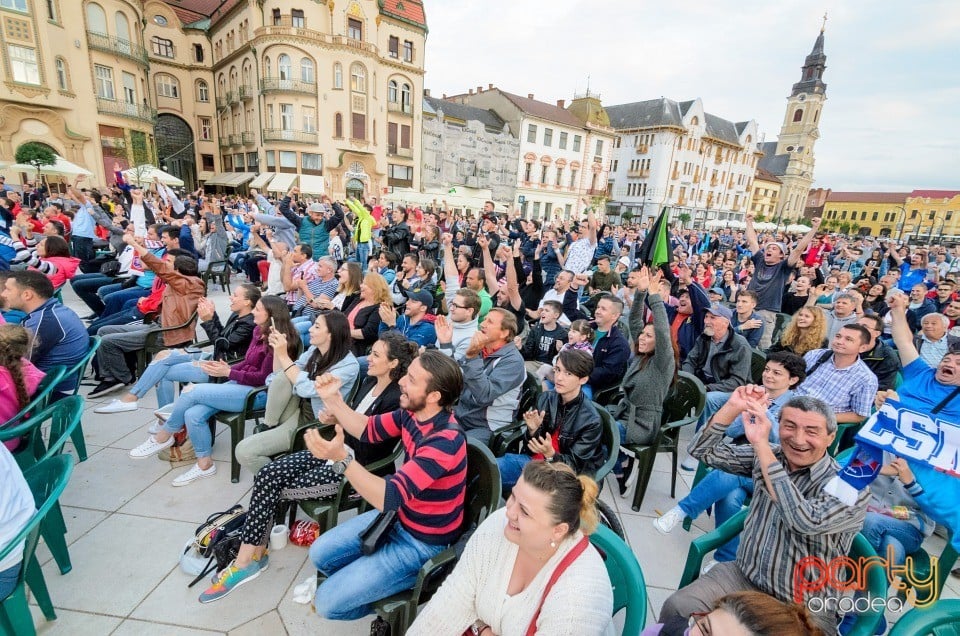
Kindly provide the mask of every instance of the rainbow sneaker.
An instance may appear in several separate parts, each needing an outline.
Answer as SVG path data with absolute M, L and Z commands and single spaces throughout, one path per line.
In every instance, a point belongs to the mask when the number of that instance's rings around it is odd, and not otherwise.
M 221 572 L 217 582 L 201 594 L 199 598 L 199 603 L 210 603 L 220 599 L 227 595 L 237 587 L 256 578 L 261 572 L 261 565 L 259 561 L 253 560 L 246 568 L 237 568 L 233 563 Z

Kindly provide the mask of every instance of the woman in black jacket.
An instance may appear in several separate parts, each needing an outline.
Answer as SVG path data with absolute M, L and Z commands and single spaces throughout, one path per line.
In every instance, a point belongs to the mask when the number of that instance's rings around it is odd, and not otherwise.
M 388 285 L 382 275 L 375 273 L 368 273 L 361 284 L 359 299 L 346 313 L 352 339 L 352 350 L 355 356 L 365 356 L 368 348 L 377 340 L 379 331 L 380 321 L 379 306 L 384 303 L 393 304 Z

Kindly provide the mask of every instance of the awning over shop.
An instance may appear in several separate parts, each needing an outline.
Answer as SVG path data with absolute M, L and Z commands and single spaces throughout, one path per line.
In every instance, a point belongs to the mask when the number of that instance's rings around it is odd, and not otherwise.
M 321 195 L 325 192 L 324 178 L 322 176 L 314 175 L 300 175 L 299 182 L 300 190 L 302 194 Z
M 229 172 L 227 173 L 219 173 L 215 174 L 209 179 L 205 181 L 204 185 L 217 185 L 224 186 L 229 179 L 238 173 Z
M 271 181 L 267 190 L 271 192 L 278 192 L 285 193 L 292 187 L 298 176 L 297 174 L 291 173 L 278 173 Z
M 249 188 L 260 189 L 264 189 L 267 183 L 277 174 L 272 172 L 265 172 L 257 175 L 254 179 L 250 184 Z
M 255 173 L 233 173 L 233 177 L 223 184 L 228 187 L 233 187 L 235 188 L 240 186 L 255 178 Z

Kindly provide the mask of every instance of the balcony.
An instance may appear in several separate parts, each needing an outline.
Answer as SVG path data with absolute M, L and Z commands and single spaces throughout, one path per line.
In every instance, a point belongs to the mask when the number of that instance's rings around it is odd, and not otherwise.
M 227 104 L 232 105 L 238 104 L 240 102 L 239 93 L 235 91 L 231 91 L 226 94 L 226 100 Z
M 272 78 L 263 78 L 260 82 L 260 87 L 261 93 L 265 94 L 275 92 L 287 92 L 308 94 L 317 96 L 317 87 L 315 82 L 308 82 L 300 80 Z
M 97 50 L 121 56 L 127 58 L 145 66 L 148 66 L 147 52 L 144 48 L 130 41 L 87 30 L 87 39 L 88 47 L 93 50 Z
M 219 111 L 226 108 L 228 104 L 227 95 L 217 95 L 216 100 L 216 106 Z
M 413 152 L 412 148 L 407 148 L 401 147 L 396 144 L 387 144 L 387 154 L 391 156 L 395 156 L 405 158 L 413 158 Z
M 274 24 L 257 28 L 254 32 L 254 38 L 272 36 L 286 38 L 291 36 L 307 38 L 315 42 L 342 46 L 378 55 L 378 49 L 376 45 L 344 36 L 334 35 L 300 26 L 295 25 L 291 16 L 285 15 L 275 20 Z M 298 19 L 297 23 L 305 25 L 305 20 Z
M 649 150 L 649 146 L 646 144 L 639 144 L 635 146 L 636 154 L 646 154 Z
M 388 102 L 388 111 L 393 112 L 400 113 L 412 116 L 412 106 L 409 104 L 402 104 L 398 102 Z
M 250 86 L 243 85 L 238 88 L 237 93 L 238 96 L 241 101 L 253 100 L 255 94 L 253 88 Z
M 241 135 L 242 145 L 255 145 L 256 141 L 255 134 L 252 132 L 243 132 Z
M 237 133 L 238 134 L 232 134 L 228 135 L 229 146 L 237 146 L 242 145 L 242 141 L 241 134 Z
M 630 170 L 626 173 L 628 178 L 644 178 L 648 177 L 650 173 L 650 169 L 643 169 L 639 170 Z
M 271 129 L 263 129 L 263 142 L 288 142 L 315 145 L 318 145 L 318 134 L 315 132 L 310 132 L 293 130 Z
M 156 110 L 146 105 L 140 104 L 131 104 L 121 100 L 113 100 L 101 98 L 97 98 L 97 111 L 102 114 L 118 116 L 140 121 L 154 125 L 156 121 Z
M 226 148 L 230 147 L 230 145 L 229 136 L 223 136 L 219 137 L 219 147 L 222 148 Z

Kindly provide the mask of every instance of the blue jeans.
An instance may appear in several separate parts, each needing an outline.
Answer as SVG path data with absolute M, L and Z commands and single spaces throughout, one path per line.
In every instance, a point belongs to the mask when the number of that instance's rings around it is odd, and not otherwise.
M 201 384 L 191 391 L 183 394 L 177 399 L 172 412 L 163 429 L 172 435 L 186 425 L 189 437 L 194 446 L 198 458 L 211 456 L 213 441 L 208 423 L 209 418 L 219 412 L 239 412 L 243 407 L 247 396 L 254 388 L 231 381 L 223 384 Z M 266 401 L 266 392 L 259 395 L 257 407 L 262 408 Z
M 123 307 L 119 312 L 103 316 L 92 321 L 86 330 L 90 336 L 97 335 L 101 328 L 108 325 L 119 325 L 130 324 L 138 320 L 142 320 L 144 316 L 137 307 L 137 303 L 139 299 L 130 299 L 125 303 Z
M 355 260 L 361 265 L 361 269 L 365 272 L 370 253 L 370 245 L 369 241 L 364 243 L 358 243 L 355 255 Z
M 158 408 L 174 402 L 175 397 L 175 382 L 208 383 L 210 378 L 199 367 L 194 365 L 194 361 L 199 360 L 205 354 L 197 353 L 190 354 L 178 349 L 172 349 L 170 355 L 161 360 L 154 359 L 146 368 L 139 379 L 130 390 L 139 399 L 146 395 L 150 388 L 156 387 Z
M 99 273 L 90 273 L 88 274 L 78 274 L 70 281 L 72 288 L 77 295 L 93 312 L 98 314 L 102 312 L 104 308 L 103 302 L 98 294 L 99 290 L 113 284 L 113 278 Z
M 17 564 L 0 572 L 0 599 L 5 599 L 13 590 L 16 586 L 21 568 L 22 563 Z
M 309 555 L 312 562 L 327 578 L 316 590 L 315 609 L 319 616 L 334 620 L 356 620 L 372 613 L 372 603 L 396 593 L 411 589 L 423 564 L 443 550 L 447 546 L 427 544 L 415 538 L 404 529 L 399 521 L 395 523 L 385 544 L 371 556 L 362 555 L 359 534 L 371 524 L 378 514 L 378 510 L 371 510 L 338 525 L 322 534 L 310 547 Z
M 105 295 L 101 294 L 104 302 L 104 309 L 101 315 L 105 317 L 120 312 L 128 300 L 133 299 L 138 299 L 149 295 L 151 290 L 138 287 L 133 287 L 128 289 L 122 289 Z
M 724 497 L 717 501 L 715 506 L 716 526 L 718 527 L 740 511 L 742 507 L 753 493 L 754 483 L 748 480 L 742 487 L 734 489 Z M 731 561 L 735 560 L 740 538 L 739 534 L 715 551 L 714 559 L 719 562 Z
M 316 319 L 304 316 L 292 318 L 291 322 L 300 335 L 304 347 L 304 351 L 310 347 L 309 339 L 310 341 L 309 330 L 314 323 Z
M 908 522 L 874 512 L 867 512 L 861 532 L 881 558 L 887 558 L 887 549 L 892 547 L 894 563 L 900 565 L 904 564 L 906 556 L 918 550 L 923 542 L 924 536 L 918 528 Z
M 515 486 L 521 475 L 524 467 L 533 459 L 530 455 L 509 453 L 496 459 L 500 472 L 502 485 L 504 489 Z
M 727 401 L 730 397 L 730 393 L 717 391 L 709 391 L 706 396 L 705 406 L 700 418 L 697 423 L 695 431 L 699 431 Z

